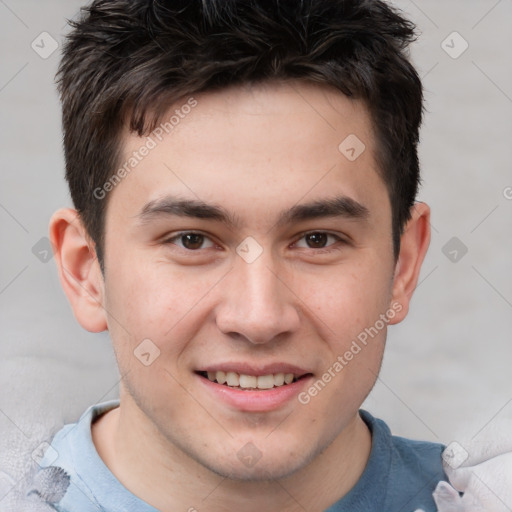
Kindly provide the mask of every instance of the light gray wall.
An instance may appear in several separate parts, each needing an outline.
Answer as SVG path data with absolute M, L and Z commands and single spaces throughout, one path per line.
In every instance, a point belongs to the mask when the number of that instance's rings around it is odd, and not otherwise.
M 432 241 L 409 317 L 403 324 L 391 328 L 381 377 L 364 407 L 387 420 L 396 434 L 450 443 L 464 427 L 474 434 L 496 418 L 512 415 L 512 240 L 512 70 L 510 52 L 512 45 L 512 2 L 508 0 L 401 0 L 396 2 L 418 25 L 422 33 L 412 56 L 424 79 L 428 111 L 422 133 L 421 154 L 424 184 L 419 198 L 432 206 Z M 45 430 L 74 420 L 89 404 L 117 396 L 118 374 L 107 334 L 88 334 L 77 325 L 59 284 L 53 260 L 40 261 L 33 251 L 44 257 L 48 221 L 55 208 L 71 205 L 63 177 L 59 105 L 53 81 L 60 51 L 42 59 L 30 45 L 35 40 L 40 53 L 51 51 L 51 40 L 39 34 L 47 32 L 60 43 L 66 19 L 75 15 L 81 2 L 74 0 L 0 0 L 0 40 L 1 176 L 0 199 L 1 256 L 0 275 L 0 467 L 5 466 L 19 444 L 34 448 Z M 459 262 L 451 262 L 443 249 L 452 237 L 457 237 Z M 466 52 L 454 59 L 463 47 L 462 35 L 469 45 Z M 462 243 L 468 252 L 460 259 Z

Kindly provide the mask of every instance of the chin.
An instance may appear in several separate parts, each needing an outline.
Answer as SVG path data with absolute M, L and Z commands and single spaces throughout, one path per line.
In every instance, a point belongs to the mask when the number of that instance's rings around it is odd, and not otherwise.
M 237 460 L 230 464 L 221 465 L 217 464 L 208 465 L 203 463 L 208 469 L 221 477 L 236 481 L 249 482 L 256 482 L 273 481 L 286 478 L 292 475 L 296 472 L 304 467 L 306 463 L 297 463 L 297 461 L 291 465 L 289 461 L 278 460 L 274 461 L 268 461 L 264 464 L 261 460 L 253 467 L 245 467 Z
M 312 447 L 308 453 L 301 452 L 293 448 L 279 450 L 268 448 L 265 455 L 265 449 L 260 452 L 253 445 L 248 444 L 251 448 L 235 453 L 229 458 L 196 458 L 197 462 L 214 473 L 224 478 L 237 481 L 256 482 L 284 479 L 291 476 L 308 465 L 318 454 Z M 247 455 L 255 457 L 244 464 L 243 460 Z

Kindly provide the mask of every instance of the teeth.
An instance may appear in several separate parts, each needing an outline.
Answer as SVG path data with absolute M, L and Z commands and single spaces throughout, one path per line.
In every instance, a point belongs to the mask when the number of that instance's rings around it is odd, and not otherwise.
M 259 377 L 246 375 L 241 374 L 239 379 L 240 387 L 245 388 L 257 388 L 258 378 Z
M 233 372 L 227 372 L 226 375 L 226 382 L 228 386 L 237 387 L 239 386 L 240 382 L 240 378 L 238 374 Z
M 280 373 L 275 375 L 274 376 L 274 385 L 277 386 L 281 386 L 283 385 L 285 381 L 285 377 L 284 373 Z M 292 375 L 293 377 L 293 374 Z
M 243 374 L 238 374 L 234 372 L 228 372 L 218 371 L 214 372 L 210 371 L 206 373 L 209 380 L 221 384 L 226 384 L 231 387 L 239 387 L 245 389 L 270 389 L 274 387 L 278 387 L 292 383 L 295 377 L 293 373 L 283 374 L 285 373 L 271 374 L 260 376 L 254 376 Z
M 266 375 L 264 376 L 259 376 L 257 379 L 257 385 L 258 389 L 270 389 L 274 387 L 274 376 L 272 375 Z

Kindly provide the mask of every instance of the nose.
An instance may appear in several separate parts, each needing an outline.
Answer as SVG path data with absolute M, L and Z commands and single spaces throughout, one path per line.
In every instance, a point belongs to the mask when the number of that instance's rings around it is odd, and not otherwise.
M 217 327 L 224 333 L 234 338 L 244 339 L 254 344 L 262 344 L 271 342 L 277 338 L 294 332 L 299 328 L 300 318 L 297 303 L 298 299 L 287 285 L 285 276 L 272 261 L 272 257 L 265 250 L 256 261 L 248 263 L 241 258 L 237 258 L 224 283 L 222 294 L 222 300 L 217 309 L 216 319 Z

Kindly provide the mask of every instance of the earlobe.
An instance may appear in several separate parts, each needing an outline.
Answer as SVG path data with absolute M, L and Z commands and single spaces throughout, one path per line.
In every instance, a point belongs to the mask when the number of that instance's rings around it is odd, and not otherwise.
M 107 329 L 107 323 L 105 311 L 103 306 L 104 292 L 103 278 L 93 245 L 85 229 L 77 212 L 72 209 L 66 208 L 56 211 L 50 220 L 49 231 L 50 239 L 53 247 L 55 260 L 57 265 L 61 284 L 69 300 L 75 316 L 82 327 L 91 332 L 100 332 Z
M 404 319 L 408 312 L 409 304 L 417 284 L 422 264 L 429 246 L 430 240 L 430 209 L 428 205 L 424 203 L 417 203 L 412 207 L 411 214 L 411 218 L 408 222 L 401 237 L 401 244 L 399 257 L 396 264 L 393 282 L 391 305 L 396 304 L 401 304 L 400 311 L 390 323 L 395 324 L 400 322 Z

